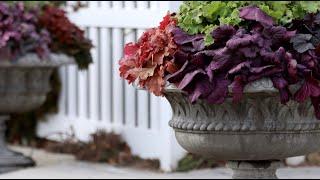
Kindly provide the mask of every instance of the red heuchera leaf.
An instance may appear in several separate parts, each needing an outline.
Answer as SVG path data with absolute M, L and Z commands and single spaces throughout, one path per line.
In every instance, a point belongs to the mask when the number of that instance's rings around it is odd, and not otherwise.
M 145 88 L 149 90 L 149 91 L 153 93 L 157 96 L 161 96 L 162 94 L 163 88 L 165 84 L 164 75 L 164 71 L 165 71 L 163 66 L 158 66 L 160 67 L 156 68 L 153 75 L 148 77 L 146 80 L 140 80 L 139 85 L 140 83 L 140 86 Z
M 239 76 L 241 75 L 237 76 L 236 76 L 233 83 L 231 84 L 233 96 L 233 102 L 237 103 L 238 101 L 239 103 L 243 96 L 243 93 L 245 86 L 246 83 L 245 82 L 243 76 Z
M 80 28 L 70 21 L 66 15 L 66 12 L 56 7 L 47 5 L 44 6 L 42 14 L 39 18 L 39 22 L 40 26 L 47 29 L 50 33 L 53 39 L 50 45 L 50 49 L 56 52 L 62 52 L 74 57 L 77 63 L 80 68 L 87 68 L 90 63 L 92 63 L 92 58 L 90 50 L 93 46 L 90 40 L 85 37 L 84 32 Z
M 179 70 L 178 66 L 174 63 L 170 61 L 166 64 L 166 70 L 170 73 L 168 74 L 173 74 L 177 72 Z
M 306 79 L 304 84 L 302 86 L 296 93 L 294 97 L 296 101 L 301 103 L 305 101 L 307 98 L 312 97 L 319 97 L 320 95 L 320 86 L 319 81 L 313 78 L 314 77 L 310 77 Z
M 176 26 L 177 21 L 175 21 L 177 20 L 171 17 L 172 15 L 168 12 L 166 16 L 164 17 L 162 22 L 160 22 L 159 29 L 164 30 L 170 25 Z
M 170 30 L 170 28 L 176 25 L 176 20 L 169 14 L 164 17 L 164 18 L 159 27 L 155 28 L 148 29 L 139 39 L 137 43 L 127 43 L 124 49 L 124 54 L 123 58 L 119 61 L 120 67 L 120 76 L 125 79 L 130 83 L 132 83 L 137 80 L 139 85 L 143 88 L 145 88 L 151 92 L 158 96 L 162 95 L 163 88 L 165 84 L 164 76 L 168 73 L 172 74 L 179 70 L 174 63 L 173 65 L 172 59 L 177 47 L 173 40 Z

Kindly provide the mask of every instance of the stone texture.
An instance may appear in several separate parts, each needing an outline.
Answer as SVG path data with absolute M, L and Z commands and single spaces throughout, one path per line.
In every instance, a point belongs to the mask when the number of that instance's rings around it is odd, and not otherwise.
M 5 174 L 0 174 L 0 179 L 48 179 L 48 177 L 55 179 L 130 179 L 203 179 L 230 179 L 232 176 L 232 170 L 225 168 L 220 168 L 196 170 L 182 173 L 165 173 L 122 167 L 117 167 L 102 163 L 98 164 L 75 161 L 75 158 L 69 155 L 48 153 L 42 150 L 36 149 L 18 147 L 10 147 L 15 151 L 23 153 L 27 156 L 31 156 L 36 162 L 37 166 Z M 280 168 L 277 172 L 278 178 L 289 179 L 318 179 L 320 176 L 320 167 L 300 167 L 296 168 Z
M 0 173 L 2 173 L 34 165 L 34 162 L 30 158 L 26 157 L 21 154 L 10 151 L 6 146 L 4 138 L 5 129 L 5 121 L 9 119 L 8 115 L 12 113 L 21 113 L 30 111 L 35 109 L 42 105 L 45 102 L 47 93 L 50 91 L 50 85 L 49 83 L 50 77 L 54 69 L 62 65 L 70 64 L 74 62 L 73 59 L 61 54 L 51 54 L 48 59 L 41 59 L 35 54 L 29 54 L 14 62 L 3 60 L 0 61 L 0 134 Z
M 320 122 L 315 118 L 313 108 L 311 102 L 299 103 L 292 101 L 285 105 L 280 104 L 278 91 L 274 88 L 270 80 L 264 79 L 246 87 L 244 98 L 240 103 L 234 104 L 231 98 L 228 98 L 225 103 L 218 105 L 211 105 L 201 100 L 192 105 L 184 93 L 174 88 L 168 89 L 165 95 L 172 107 L 173 111 L 173 117 L 169 124 L 173 127 L 176 133 L 176 137 L 181 146 L 189 152 L 218 160 L 258 161 L 269 160 L 280 160 L 289 157 L 304 155 L 310 153 L 320 151 Z M 295 85 L 291 89 L 297 89 Z
M 229 168 L 233 170 L 233 179 L 277 179 L 276 173 L 277 169 L 281 167 L 282 163 L 279 161 L 249 161 L 251 162 L 243 161 L 229 161 L 227 165 Z

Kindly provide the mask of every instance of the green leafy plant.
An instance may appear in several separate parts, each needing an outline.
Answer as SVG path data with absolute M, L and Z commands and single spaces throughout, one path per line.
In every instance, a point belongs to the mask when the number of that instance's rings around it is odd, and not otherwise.
M 179 161 L 176 171 L 180 172 L 184 172 L 197 169 L 210 168 L 214 168 L 224 164 L 226 163 L 219 162 L 209 159 L 208 159 L 191 154 L 187 154 L 186 156 Z
M 178 26 L 190 34 L 197 34 L 201 33 L 206 35 L 205 40 L 207 46 L 213 43 L 213 39 L 211 38 L 210 33 L 213 29 L 221 25 L 240 25 L 242 21 L 239 17 L 239 9 L 249 5 L 258 7 L 270 16 L 274 18 L 274 21 L 281 25 L 285 25 L 291 23 L 293 19 L 303 18 L 306 14 L 311 13 L 315 13 L 320 7 L 320 1 L 185 1 L 181 6 L 178 15 Z

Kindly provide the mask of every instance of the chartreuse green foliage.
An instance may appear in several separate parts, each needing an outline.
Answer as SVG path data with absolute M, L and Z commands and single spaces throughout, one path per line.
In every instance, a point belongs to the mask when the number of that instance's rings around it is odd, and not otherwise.
M 320 1 L 185 1 L 180 7 L 178 15 L 178 26 L 190 34 L 206 34 L 206 40 L 205 38 L 206 45 L 212 44 L 213 40 L 209 34 L 215 27 L 226 24 L 227 25 L 239 25 L 242 21 L 239 16 L 239 9 L 246 6 L 253 5 L 257 6 L 265 12 L 270 16 L 274 18 L 275 22 L 281 25 L 286 25 L 292 22 L 293 19 L 297 19 L 302 18 L 309 13 L 313 13 L 317 12 L 320 7 Z

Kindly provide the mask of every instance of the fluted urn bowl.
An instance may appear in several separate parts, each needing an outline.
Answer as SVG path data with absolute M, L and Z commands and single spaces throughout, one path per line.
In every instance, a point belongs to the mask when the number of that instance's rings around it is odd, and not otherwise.
M 33 165 L 33 161 L 29 158 L 17 153 L 11 151 L 6 147 L 4 139 L 5 126 L 5 122 L 10 114 L 15 113 L 22 113 L 31 111 L 41 106 L 45 102 L 47 94 L 50 90 L 50 77 L 55 69 L 63 65 L 74 64 L 74 59 L 62 54 L 51 54 L 46 58 L 40 58 L 35 54 L 28 54 L 15 61 L 11 61 L 0 58 L 0 173 L 2 173 Z
M 234 170 L 233 178 L 276 178 L 276 170 L 280 164 L 280 160 L 290 157 L 303 155 L 320 150 L 320 121 L 315 118 L 314 109 L 310 101 L 303 103 L 299 103 L 292 101 L 285 105 L 281 104 L 278 90 L 274 88 L 271 80 L 266 79 L 254 82 L 246 87 L 243 99 L 240 103 L 233 103 L 231 97 L 226 100 L 223 104 L 217 105 L 211 105 L 204 101 L 200 100 L 194 104 L 191 104 L 184 92 L 178 90 L 174 88 L 167 88 L 165 95 L 172 107 L 173 111 L 173 117 L 169 124 L 175 131 L 176 137 L 180 145 L 189 152 L 217 160 L 224 160 L 229 161 L 228 166 Z M 291 91 L 296 91 L 297 87 L 293 86 Z

